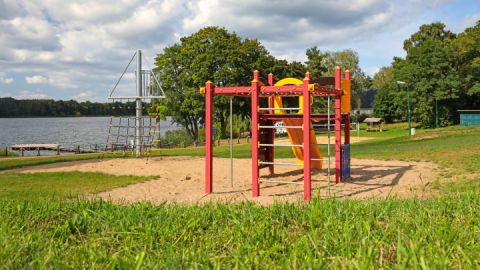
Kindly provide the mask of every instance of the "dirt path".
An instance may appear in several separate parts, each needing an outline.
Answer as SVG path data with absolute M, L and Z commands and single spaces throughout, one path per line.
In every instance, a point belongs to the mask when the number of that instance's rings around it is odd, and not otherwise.
M 243 201 L 248 200 L 255 201 L 261 204 L 267 204 L 277 201 L 295 201 L 303 199 L 303 185 L 261 183 L 261 196 L 255 199 L 251 198 L 251 161 L 247 159 L 234 159 L 234 187 L 230 187 L 230 159 L 214 158 L 214 194 L 204 195 L 204 157 L 166 157 L 164 158 L 136 159 L 114 159 L 92 160 L 44 165 L 14 170 L 18 172 L 69 171 L 79 171 L 88 172 L 95 171 L 118 175 L 156 175 L 158 179 L 111 190 L 93 196 L 120 202 L 133 202 L 147 200 L 157 203 L 165 202 L 192 203 L 210 201 Z M 429 162 L 414 162 L 392 161 L 366 160 L 352 159 L 352 179 L 342 184 L 334 185 L 334 175 L 331 179 L 330 196 L 335 196 L 339 198 L 383 198 L 388 196 L 409 197 L 417 196 L 419 197 L 428 196 L 428 184 L 435 180 L 436 165 Z M 289 166 L 278 166 L 272 180 L 293 181 L 302 182 L 303 170 Z M 314 171 L 312 175 L 314 194 L 318 194 L 319 189 L 321 197 L 328 197 L 328 183 L 325 169 L 321 171 Z M 260 172 L 262 177 L 268 177 L 268 169 L 264 168 Z M 291 158 L 276 161 L 293 162 Z

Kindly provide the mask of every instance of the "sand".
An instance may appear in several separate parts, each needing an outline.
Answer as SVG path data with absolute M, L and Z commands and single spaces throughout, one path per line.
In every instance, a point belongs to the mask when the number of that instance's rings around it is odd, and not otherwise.
M 117 175 L 133 175 L 158 176 L 155 180 L 112 189 L 112 190 L 90 195 L 91 198 L 101 198 L 121 203 L 127 203 L 143 201 L 150 201 L 156 204 L 163 203 L 181 203 L 192 204 L 213 201 L 229 202 L 252 201 L 265 205 L 278 201 L 303 201 L 303 184 L 284 184 L 261 183 L 261 197 L 251 198 L 251 159 L 234 159 L 234 170 L 233 189 L 230 180 L 230 159 L 214 158 L 214 176 L 213 187 L 214 193 L 206 195 L 204 191 L 204 157 L 157 157 L 146 159 L 105 159 L 49 164 L 14 170 L 18 172 L 72 171 L 91 172 L 101 172 Z M 358 199 L 396 197 L 404 198 L 411 197 L 428 197 L 430 193 L 429 186 L 436 178 L 436 164 L 429 162 L 413 162 L 352 159 L 352 176 L 350 180 L 337 185 L 332 174 L 329 193 L 326 169 L 312 171 L 313 196 L 320 194 L 321 198 L 333 197 Z M 298 182 L 303 183 L 303 170 L 293 166 L 276 166 L 274 175 L 270 176 L 267 168 L 261 169 L 260 174 L 263 179 L 267 177 L 273 180 Z M 281 162 L 294 162 L 294 159 L 277 159 Z

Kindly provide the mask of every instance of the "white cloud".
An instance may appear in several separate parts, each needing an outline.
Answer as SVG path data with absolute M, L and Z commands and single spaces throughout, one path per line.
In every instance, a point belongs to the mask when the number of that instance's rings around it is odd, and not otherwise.
M 17 50 L 20 49 L 27 49 L 33 51 L 52 51 L 60 49 L 55 27 L 45 20 L 41 18 L 29 17 L 17 17 L 13 19 L 5 21 L 0 21 L 0 29 L 3 29 L 0 33 L 0 44 L 4 48 L 9 48 Z
M 48 77 L 40 75 L 27 76 L 26 75 L 25 80 L 27 84 L 46 84 L 61 88 L 77 88 L 78 86 L 70 80 L 70 74 L 67 72 L 51 72 L 51 73 Z
M 200 27 L 207 25 L 221 25 L 234 30 L 241 35 L 246 37 L 259 38 L 268 44 L 270 48 L 279 52 L 283 51 L 287 48 L 302 47 L 304 51 L 307 46 L 315 44 L 322 46 L 336 44 L 363 36 L 367 38 L 365 34 L 383 29 L 388 19 L 392 18 L 394 14 L 394 3 L 389 1 L 373 0 L 367 1 L 363 0 L 315 1 L 304 0 L 294 1 L 266 1 L 246 0 L 239 4 L 235 0 L 221 1 L 202 0 L 188 3 L 189 8 L 195 15 L 191 18 L 185 18 L 183 22 L 185 28 L 194 31 Z
M 0 0 L 0 20 L 2 20 L 14 18 L 19 14 L 21 9 L 19 4 L 15 1 L 8 1 Z
M 46 99 L 50 98 L 49 96 L 42 91 L 40 90 L 31 91 L 27 90 L 22 90 L 24 91 L 19 91 L 21 92 L 17 95 L 13 97 L 16 99 Z
M 14 79 L 10 77 L 8 77 L 5 73 L 1 72 L 0 73 L 0 83 L 5 84 L 10 84 L 14 82 Z
M 35 75 L 33 76 L 29 76 L 25 77 L 25 81 L 29 84 L 45 84 L 49 83 L 49 79 L 43 76 L 39 75 Z
M 366 67 L 365 69 L 365 73 L 370 76 L 373 77 L 380 69 L 379 67 L 375 66 L 369 66 L 371 67 Z
M 71 99 L 79 101 L 92 100 L 98 99 L 96 93 L 90 90 L 87 91 L 84 91 L 79 93 L 79 94 L 72 96 Z

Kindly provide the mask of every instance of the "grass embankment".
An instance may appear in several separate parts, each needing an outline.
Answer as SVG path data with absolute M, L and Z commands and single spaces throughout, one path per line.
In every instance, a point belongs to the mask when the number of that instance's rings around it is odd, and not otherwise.
M 39 165 L 49 164 L 62 162 L 77 161 L 94 159 L 111 158 L 119 158 L 131 156 L 130 153 L 120 153 L 101 153 L 81 154 L 69 155 L 53 156 L 31 157 L 22 157 L 6 158 L 0 159 L 0 171 L 18 168 Z
M 0 197 L 4 199 L 13 200 L 26 200 L 53 199 L 66 199 L 84 195 L 86 194 L 99 192 L 116 187 L 124 186 L 157 178 L 155 177 L 129 176 L 115 176 L 101 173 L 83 172 L 44 172 L 42 173 L 29 173 L 25 174 L 13 173 L 4 173 L 0 174 Z
M 235 268 L 289 268 L 293 269 L 320 268 L 328 269 L 337 268 L 364 269 L 372 268 L 433 269 L 472 269 L 480 267 L 480 197 L 473 192 L 459 196 L 439 198 L 424 201 L 410 200 L 366 201 L 314 201 L 310 204 L 287 204 L 262 207 L 252 204 L 217 205 L 213 204 L 192 207 L 140 204 L 121 206 L 103 202 L 68 202 L 35 203 L 0 200 L 0 260 L 4 268 L 39 268 L 62 269 L 66 268 L 121 269 L 158 268 L 171 269 L 204 268 L 226 269 Z

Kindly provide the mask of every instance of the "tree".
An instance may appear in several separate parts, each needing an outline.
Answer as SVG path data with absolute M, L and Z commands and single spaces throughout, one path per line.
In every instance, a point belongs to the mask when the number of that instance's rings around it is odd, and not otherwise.
M 319 49 L 315 46 L 306 50 L 307 61 L 305 62 L 307 70 L 309 71 L 313 79 L 314 78 L 318 78 L 328 71 L 328 69 L 325 64 L 325 60 L 326 54 L 321 53 Z
M 387 67 L 382 67 L 375 75 L 372 82 L 373 86 L 377 91 L 375 96 L 374 107 L 374 113 L 378 116 L 384 118 L 387 123 L 395 122 L 393 121 L 397 120 L 406 120 L 406 106 L 403 105 L 406 103 L 406 98 L 403 92 L 399 92 L 395 81 L 393 77 L 393 69 L 391 65 Z
M 427 25 L 422 25 L 419 30 L 404 42 L 404 48 L 407 54 L 405 59 L 395 58 L 393 63 L 394 73 L 394 77 L 398 80 L 407 82 L 407 89 L 410 93 L 413 119 L 428 127 L 434 126 L 435 122 L 435 100 L 438 99 L 440 120 L 442 125 L 451 124 L 456 110 L 460 92 L 460 83 L 459 76 L 454 59 L 454 54 L 451 44 L 456 35 L 445 29 L 445 24 L 437 22 Z
M 242 39 L 234 33 L 229 33 L 226 29 L 217 27 L 206 27 L 187 37 L 181 38 L 180 43 L 165 48 L 163 52 L 156 57 L 156 68 L 161 74 L 163 87 L 167 98 L 160 101 L 165 106 L 175 122 L 185 127 L 194 140 L 198 140 L 199 124 L 204 121 L 204 97 L 199 94 L 199 87 L 204 86 L 206 81 L 210 80 L 217 86 L 249 85 L 252 77 L 252 71 L 256 69 L 263 70 L 272 64 L 274 59 L 262 45 L 257 40 L 247 39 Z M 222 137 L 226 136 L 227 119 L 229 112 L 229 98 L 224 96 L 215 96 L 214 120 L 220 122 Z M 249 103 L 239 99 L 234 99 L 235 111 L 246 115 L 249 111 Z
M 351 74 L 352 86 L 352 102 L 358 110 L 361 108 L 361 101 L 363 93 L 370 88 L 371 81 L 361 69 L 359 65 L 359 58 L 358 53 L 352 50 L 348 49 L 347 50 L 328 52 L 324 53 L 323 61 L 327 71 L 325 72 L 327 76 L 331 76 L 334 74 L 334 70 L 336 66 L 342 67 L 343 71 L 349 70 Z
M 457 39 L 453 41 L 453 51 L 455 52 L 456 64 L 458 68 L 462 84 L 461 87 L 461 92 L 462 98 L 461 107 L 465 109 L 480 109 L 480 19 L 475 26 L 468 28 L 462 33 L 459 34 Z

